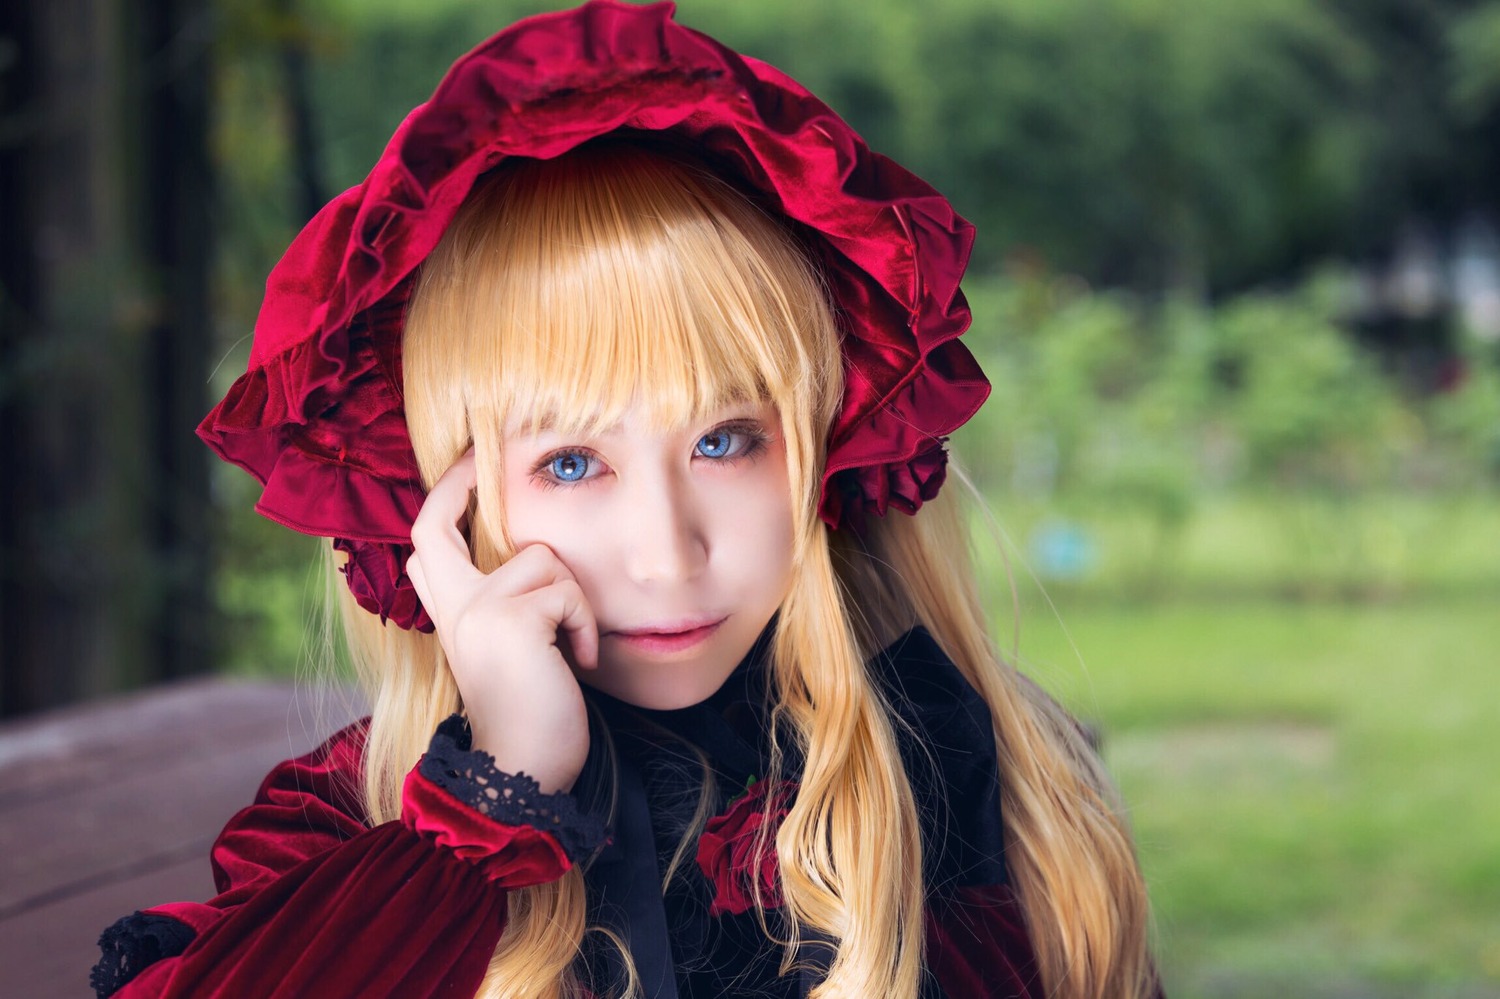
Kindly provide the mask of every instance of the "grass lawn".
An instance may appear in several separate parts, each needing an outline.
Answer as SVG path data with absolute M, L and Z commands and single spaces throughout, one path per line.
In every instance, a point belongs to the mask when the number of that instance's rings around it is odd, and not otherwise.
M 1025 667 L 1081 715 L 1103 723 L 1106 757 L 1130 804 L 1157 915 L 1160 956 L 1170 996 L 1179 997 L 1500 997 L 1500 698 L 1500 607 L 1487 596 L 1373 605 L 1303 605 L 1268 601 L 1127 606 L 1078 599 L 1055 614 L 1038 600 L 1023 607 L 1019 648 Z

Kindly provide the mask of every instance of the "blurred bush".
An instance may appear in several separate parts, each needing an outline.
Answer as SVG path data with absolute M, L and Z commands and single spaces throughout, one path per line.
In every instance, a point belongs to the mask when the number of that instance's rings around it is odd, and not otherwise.
M 1441 584 L 1442 573 L 1428 563 L 1453 545 L 1472 543 L 1474 537 L 1429 537 L 1457 507 L 1483 509 L 1500 479 L 1500 367 L 1493 347 L 1470 341 L 1453 386 L 1435 395 L 1406 391 L 1344 329 L 1332 278 L 1286 294 L 1250 293 L 1211 307 L 1180 298 L 1152 304 L 1123 291 L 1093 291 L 1075 278 L 1023 273 L 969 284 L 976 319 L 971 344 L 996 386 L 992 400 L 960 437 L 960 446 L 984 492 L 1025 531 L 1065 515 L 1094 530 L 1101 550 L 1097 575 L 1072 573 L 1058 582 L 1140 597 L 1201 592 L 1202 576 L 1184 570 L 1201 538 L 1189 535 L 1233 510 L 1245 537 L 1221 541 L 1220 585 L 1240 567 L 1240 591 L 1297 596 L 1391 596 Z M 1471 564 L 1460 576 L 1500 585 L 1500 573 Z M 1268 558 L 1279 566 L 1266 575 L 1252 567 Z M 1247 565 L 1237 547 L 1260 549 Z

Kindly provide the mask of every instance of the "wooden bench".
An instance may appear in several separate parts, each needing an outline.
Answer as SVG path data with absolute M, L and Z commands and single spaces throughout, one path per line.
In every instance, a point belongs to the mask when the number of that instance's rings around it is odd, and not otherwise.
M 214 893 L 207 851 L 228 817 L 249 803 L 266 772 L 277 762 L 308 750 L 360 713 L 347 694 L 334 691 L 318 706 L 288 683 L 207 679 L 186 682 L 0 725 L 0 995 L 44 999 L 90 996 L 87 973 L 98 957 L 98 934 L 122 915 L 161 902 L 206 899 Z

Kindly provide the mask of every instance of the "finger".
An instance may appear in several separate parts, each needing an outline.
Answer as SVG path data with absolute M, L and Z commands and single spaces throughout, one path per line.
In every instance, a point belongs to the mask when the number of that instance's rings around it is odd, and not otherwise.
M 576 665 L 585 670 L 597 667 L 599 641 L 597 623 L 591 607 L 577 581 L 569 578 L 534 592 L 534 596 L 540 613 L 566 637 Z
M 412 545 L 422 557 L 421 562 L 430 594 L 434 586 L 441 587 L 444 580 L 471 577 L 478 573 L 473 565 L 466 540 L 458 525 L 468 508 L 469 497 L 478 484 L 472 449 L 441 475 L 425 499 L 412 528 Z
M 473 448 L 470 448 L 441 475 L 427 495 L 414 525 L 426 529 L 444 526 L 456 526 L 460 518 L 466 512 L 469 496 L 477 486 L 477 467 Z
M 524 547 L 491 574 L 500 591 L 506 595 L 517 596 L 566 580 L 575 580 L 573 574 L 549 546 L 541 543 L 531 543 Z
M 425 575 L 421 563 L 419 555 L 414 552 L 407 560 L 405 567 L 406 574 L 424 608 L 429 607 L 429 592 L 427 588 Z

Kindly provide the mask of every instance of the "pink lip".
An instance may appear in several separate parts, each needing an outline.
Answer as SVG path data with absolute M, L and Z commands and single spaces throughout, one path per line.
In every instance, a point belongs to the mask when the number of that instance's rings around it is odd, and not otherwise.
M 705 641 L 714 634 L 726 618 L 655 625 L 637 629 L 622 629 L 606 632 L 604 636 L 620 640 L 638 651 L 660 654 L 686 651 Z

